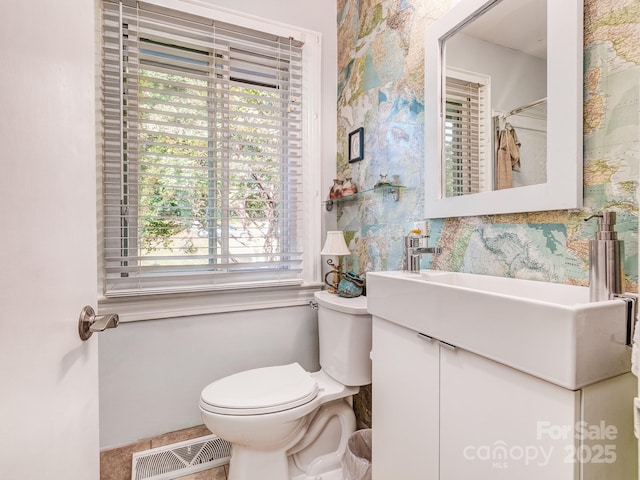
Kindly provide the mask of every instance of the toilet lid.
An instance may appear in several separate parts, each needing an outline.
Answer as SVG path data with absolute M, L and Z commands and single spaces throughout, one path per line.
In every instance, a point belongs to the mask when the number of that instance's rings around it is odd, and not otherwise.
M 287 365 L 261 368 L 242 372 L 223 378 L 208 385 L 203 391 L 201 397 L 201 405 L 205 410 L 215 413 L 234 415 L 253 415 L 278 412 L 297 407 L 313 400 L 318 395 L 318 385 L 304 369 L 297 363 Z

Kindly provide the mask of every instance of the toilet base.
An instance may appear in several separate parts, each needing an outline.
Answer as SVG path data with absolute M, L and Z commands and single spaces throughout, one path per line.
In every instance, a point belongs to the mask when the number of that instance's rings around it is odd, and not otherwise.
M 323 475 L 336 470 L 341 471 L 341 463 L 350 435 L 355 431 L 356 425 L 355 415 L 350 402 L 351 397 L 327 402 L 318 409 L 311 420 L 304 437 L 296 446 L 289 450 L 290 478 L 298 480 L 315 480 L 319 478 L 325 479 Z
M 354 412 L 348 399 L 343 398 L 326 403 L 312 414 L 304 435 L 286 450 L 263 451 L 239 445 L 232 445 L 232 453 L 230 463 L 229 480 L 339 480 L 343 480 L 341 462 L 350 436 L 355 430 L 356 424 Z
M 271 480 L 281 480 L 289 478 L 289 469 L 286 451 L 259 451 L 238 445 L 232 445 L 232 453 L 229 468 L 229 473 L 228 480 L 248 480 L 252 479 Z
M 311 477 L 305 474 L 293 476 L 290 477 L 290 480 L 310 480 L 308 479 L 317 480 L 344 480 L 345 478 L 344 474 L 341 468 L 339 469 L 328 472 L 323 473 L 319 476 Z

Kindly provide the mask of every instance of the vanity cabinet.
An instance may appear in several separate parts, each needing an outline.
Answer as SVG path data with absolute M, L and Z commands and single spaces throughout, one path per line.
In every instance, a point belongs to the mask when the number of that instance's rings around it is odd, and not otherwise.
M 373 315 L 373 480 L 447 480 L 478 479 L 557 480 L 637 479 L 636 441 L 633 435 L 633 412 L 631 403 L 636 387 L 635 377 L 627 373 L 573 391 L 432 337 L 426 332 L 419 332 Z

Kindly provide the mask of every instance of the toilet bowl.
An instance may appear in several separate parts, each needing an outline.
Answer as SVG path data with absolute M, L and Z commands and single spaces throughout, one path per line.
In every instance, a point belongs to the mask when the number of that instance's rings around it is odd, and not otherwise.
M 200 409 L 204 423 L 212 432 L 231 443 L 232 453 L 230 463 L 229 480 L 331 480 L 341 478 L 340 464 L 349 436 L 355 429 L 355 417 L 350 400 L 360 387 L 371 382 L 371 319 L 366 310 L 366 297 L 345 299 L 324 291 L 314 294 L 318 305 L 318 321 L 321 370 L 307 373 L 298 363 L 260 368 L 241 372 L 218 380 L 205 387 L 200 397 Z

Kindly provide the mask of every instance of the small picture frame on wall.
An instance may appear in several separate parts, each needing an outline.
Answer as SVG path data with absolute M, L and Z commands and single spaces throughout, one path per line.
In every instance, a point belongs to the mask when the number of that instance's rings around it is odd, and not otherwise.
M 348 136 L 348 159 L 349 163 L 353 163 L 362 160 L 364 157 L 364 131 L 363 126 L 351 132 Z

